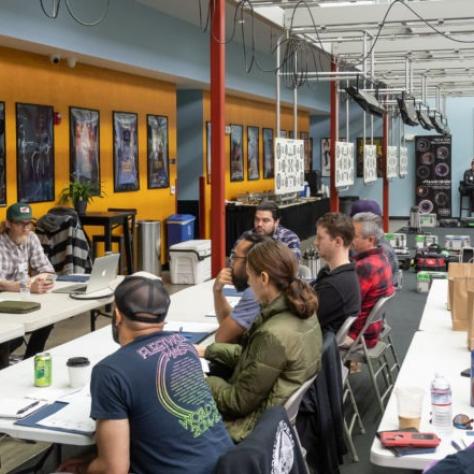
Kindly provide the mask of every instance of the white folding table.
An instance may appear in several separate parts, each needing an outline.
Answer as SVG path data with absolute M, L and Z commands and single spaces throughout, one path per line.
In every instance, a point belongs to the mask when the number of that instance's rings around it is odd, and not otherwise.
M 420 319 L 419 330 L 423 331 L 438 332 L 452 332 L 451 315 L 447 308 L 448 286 L 448 279 L 435 279 L 432 283 L 427 299 L 421 320 Z
M 26 396 L 40 397 L 49 391 L 62 392 L 68 392 L 68 374 L 66 364 L 68 358 L 76 356 L 87 356 L 94 365 L 119 347 L 113 342 L 110 325 L 90 333 L 47 351 L 52 355 L 53 373 L 53 382 L 51 388 L 34 388 L 33 383 L 33 357 L 0 371 L 0 396 L 22 398 Z M 186 288 L 172 295 L 170 307 L 166 320 L 171 322 L 198 323 L 209 329 L 217 329 L 217 319 L 206 317 L 213 309 L 212 281 Z M 15 425 L 13 420 L 0 419 L 0 433 L 5 433 L 16 438 L 62 444 L 79 445 L 89 445 L 95 442 L 92 436 Z M 88 302 L 82 302 L 84 306 L 97 304 L 96 299 Z M 66 308 L 62 307 L 61 311 L 67 312 Z M 52 295 L 63 297 L 68 295 Z M 185 325 L 183 330 L 187 330 Z
M 24 336 L 25 332 L 24 329 L 24 325 L 18 322 L 8 321 L 4 321 L 0 313 L 0 343 L 6 342 L 16 338 Z

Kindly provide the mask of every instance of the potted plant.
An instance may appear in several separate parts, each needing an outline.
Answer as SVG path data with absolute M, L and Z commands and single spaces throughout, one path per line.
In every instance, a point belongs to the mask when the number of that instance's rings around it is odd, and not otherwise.
M 59 198 L 59 203 L 64 204 L 71 201 L 78 214 L 85 214 L 88 203 L 92 201 L 94 197 L 98 197 L 102 198 L 103 194 L 101 189 L 99 189 L 99 194 L 94 194 L 95 191 L 89 182 L 82 182 L 74 179 L 70 184 L 61 191 Z

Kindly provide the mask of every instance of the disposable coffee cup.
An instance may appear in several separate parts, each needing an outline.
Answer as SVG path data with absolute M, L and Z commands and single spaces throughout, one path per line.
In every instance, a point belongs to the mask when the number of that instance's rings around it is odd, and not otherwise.
M 423 404 L 424 390 L 423 388 L 411 386 L 405 387 L 397 387 L 395 391 L 397 397 L 397 401 L 399 420 L 399 429 L 402 430 L 409 428 L 414 428 L 419 429 L 420 425 Z
M 69 375 L 69 382 L 70 386 L 74 388 L 78 388 L 82 387 L 87 384 L 90 378 L 91 370 L 91 365 L 89 359 L 85 357 L 75 357 L 68 359 L 67 364 Z

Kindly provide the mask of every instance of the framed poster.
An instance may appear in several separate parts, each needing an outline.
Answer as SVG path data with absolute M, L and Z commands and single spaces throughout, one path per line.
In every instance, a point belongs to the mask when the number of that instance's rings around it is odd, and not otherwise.
M 54 152 L 53 107 L 51 106 L 20 103 L 16 103 L 17 155 L 17 200 L 31 203 L 36 202 L 53 201 L 55 196 L 54 181 Z
M 137 130 L 138 124 L 138 117 L 136 113 L 120 112 L 113 112 L 113 146 L 114 168 L 114 192 L 135 191 L 139 189 L 138 149 L 138 134 Z
M 300 132 L 300 137 L 304 142 L 304 151 L 305 155 L 304 160 L 304 171 L 307 172 L 312 170 L 312 165 L 313 145 L 313 141 L 312 137 L 309 137 L 309 133 L 307 132 Z
M 451 191 L 452 185 L 452 149 L 451 136 L 446 136 L 435 135 L 431 136 L 415 136 L 415 143 L 416 173 L 416 203 L 419 207 L 421 213 L 436 213 L 439 218 L 451 217 L 452 213 Z
M 330 139 L 326 137 L 327 138 L 321 138 L 320 145 L 321 172 L 321 176 L 326 177 L 330 177 Z
M 244 181 L 243 164 L 243 125 L 231 125 L 230 144 L 230 181 Z
M 364 163 L 363 165 L 364 148 L 363 137 L 358 137 L 356 141 L 356 177 L 364 177 Z M 373 137 L 373 143 L 376 147 L 377 173 L 377 178 L 383 177 L 383 156 L 382 137 Z M 370 145 L 371 141 L 370 137 L 366 137 L 366 145 Z
M 206 166 L 207 184 L 211 184 L 211 123 L 210 121 L 206 121 Z
M 82 183 L 89 183 L 93 191 L 94 195 L 99 195 L 101 187 L 100 182 L 100 115 L 98 110 L 71 107 L 69 108 L 70 138 L 70 177 L 71 181 L 76 180 Z
M 263 178 L 274 178 L 274 146 L 273 142 L 274 140 L 273 133 L 273 129 L 269 128 L 263 128 L 262 132 L 263 138 Z
M 168 117 L 148 114 L 147 117 L 147 183 L 149 189 L 160 188 L 165 188 L 169 187 L 169 162 L 168 127 Z
M 5 103 L 0 101 L 0 206 L 6 206 L 6 154 L 5 131 Z
M 248 180 L 258 180 L 260 177 L 259 160 L 260 162 L 259 147 L 259 127 L 249 126 L 247 129 L 247 170 Z

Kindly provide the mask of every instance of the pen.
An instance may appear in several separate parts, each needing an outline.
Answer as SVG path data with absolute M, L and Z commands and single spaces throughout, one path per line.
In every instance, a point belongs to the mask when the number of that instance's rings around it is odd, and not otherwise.
M 452 439 L 451 444 L 456 450 L 456 451 L 460 451 L 463 449 L 453 440 Z
M 20 415 L 26 412 L 32 408 L 36 406 L 41 402 L 37 400 L 23 408 L 17 411 L 16 415 Z

